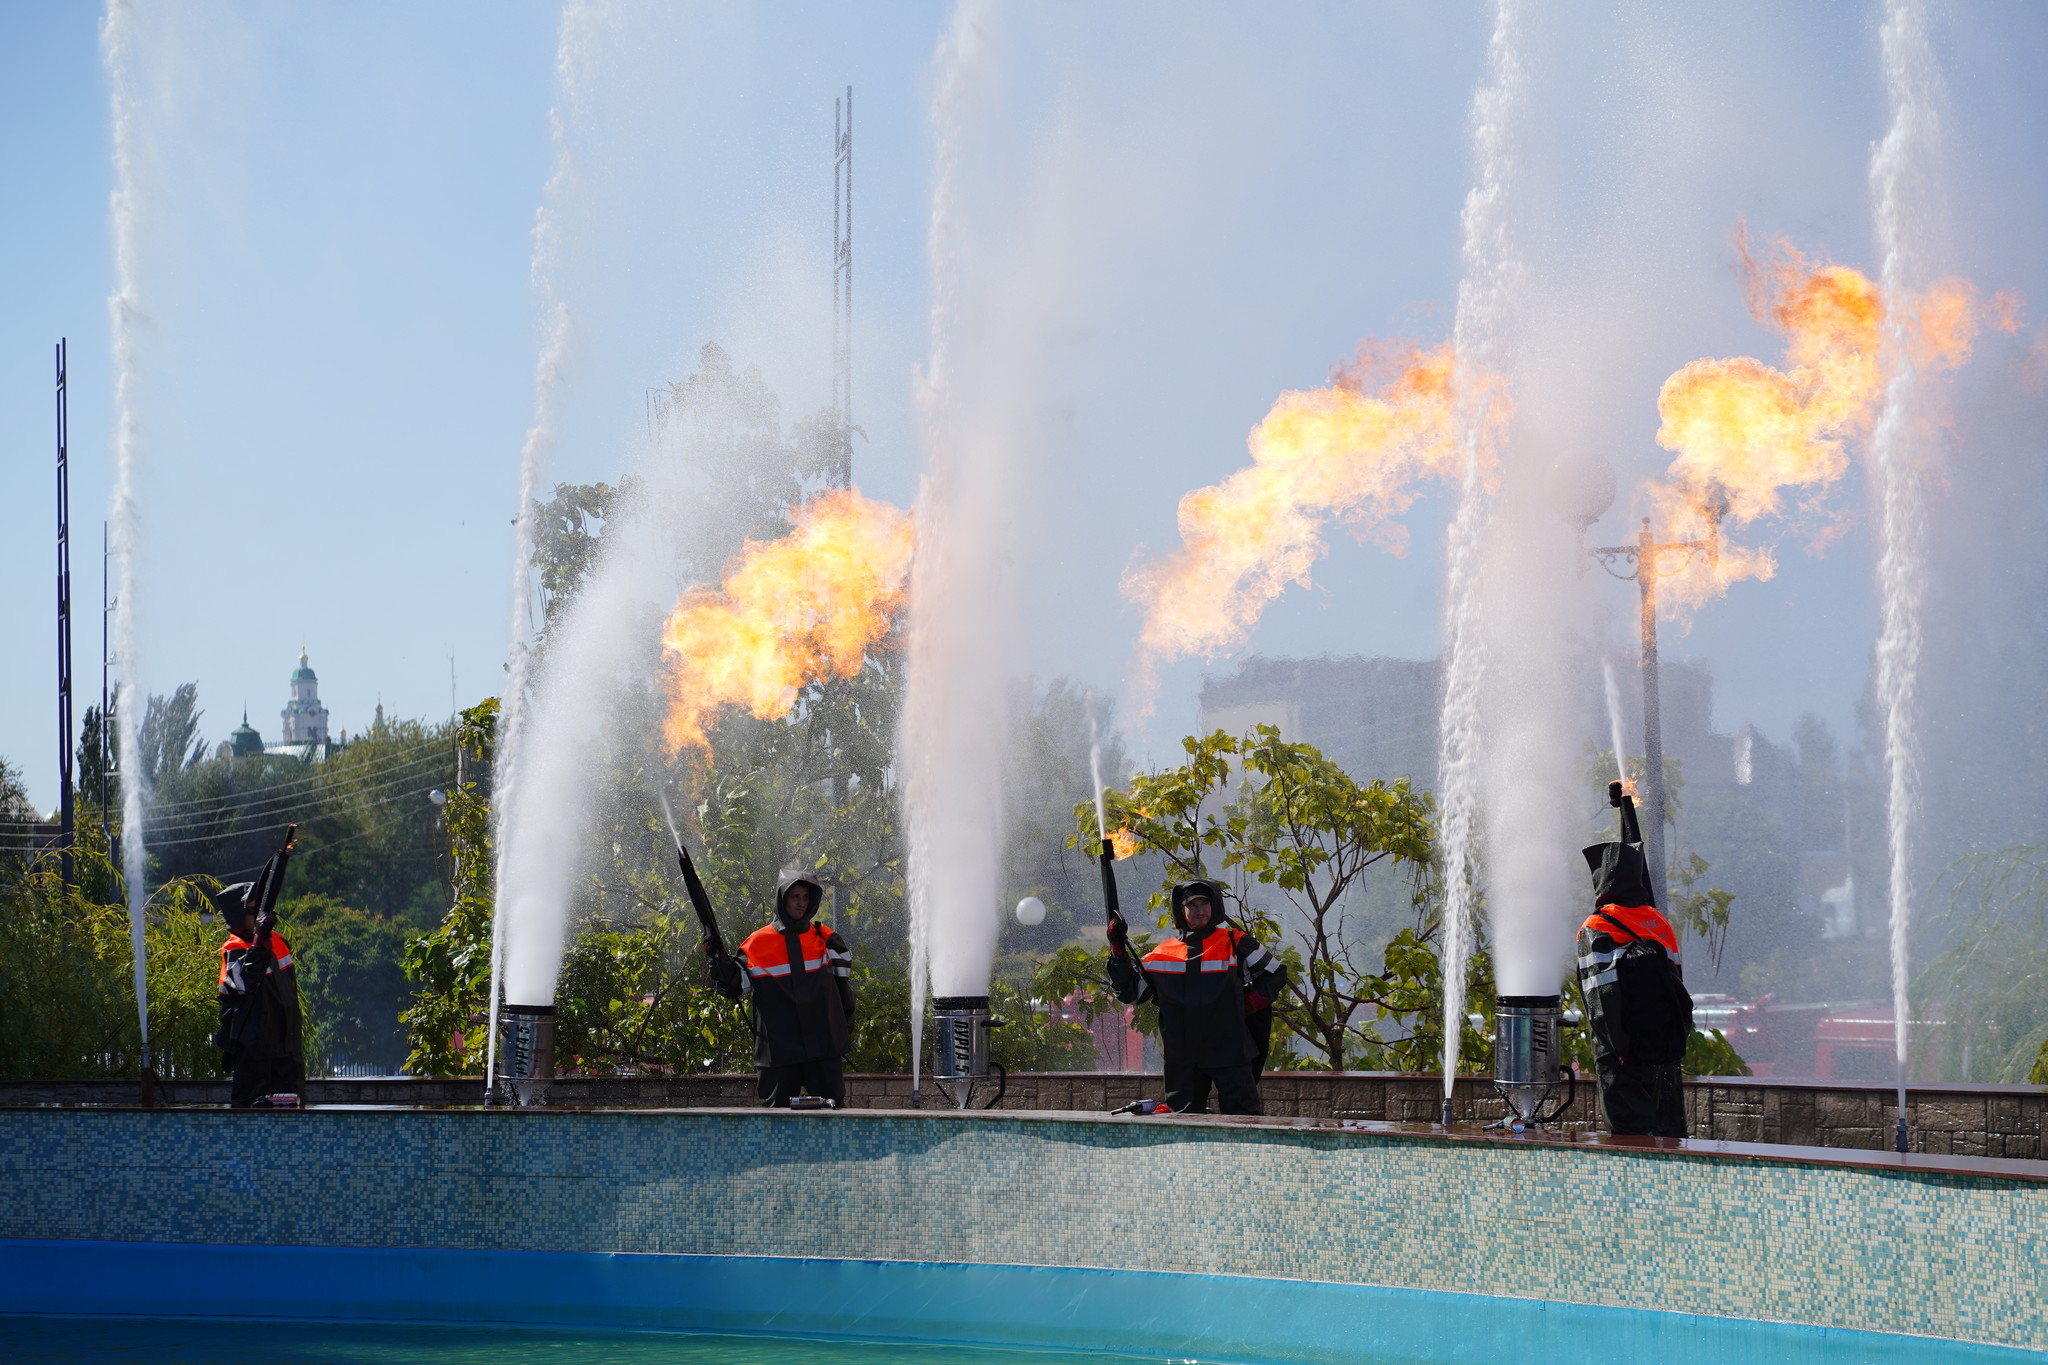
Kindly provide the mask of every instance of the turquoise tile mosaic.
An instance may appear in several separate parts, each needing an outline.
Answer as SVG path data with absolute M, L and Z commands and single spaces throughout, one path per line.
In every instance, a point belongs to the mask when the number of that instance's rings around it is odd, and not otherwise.
M 1276 1277 L 1767 1319 L 2048 1348 L 2048 1183 L 1970 1175 L 1517 1143 L 1454 1143 L 1372 1134 L 1100 1119 L 687 1111 L 539 1113 L 379 1112 L 92 1112 L 0 1111 L 0 1237 L 341 1247 L 653 1252 L 1083 1267 Z

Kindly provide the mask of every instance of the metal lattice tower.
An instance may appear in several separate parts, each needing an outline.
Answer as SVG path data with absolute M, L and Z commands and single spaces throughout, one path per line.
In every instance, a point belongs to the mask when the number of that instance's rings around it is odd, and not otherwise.
M 839 422 L 837 465 L 830 480 L 835 486 L 850 487 L 852 480 L 852 367 L 853 271 L 852 241 L 853 221 L 852 88 L 849 84 L 843 97 L 835 102 L 833 300 L 833 406 Z
M 58 700 L 60 815 L 60 860 L 62 885 L 73 886 L 76 815 L 73 761 L 72 619 L 70 573 L 68 447 L 68 340 L 60 339 L 55 352 L 57 527 Z

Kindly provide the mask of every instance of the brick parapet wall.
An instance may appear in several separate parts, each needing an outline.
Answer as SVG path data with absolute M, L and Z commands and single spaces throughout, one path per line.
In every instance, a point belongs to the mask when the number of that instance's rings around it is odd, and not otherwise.
M 1719 1140 L 1874 1150 L 1890 1148 L 1896 1119 L 1892 1089 L 1881 1085 L 1719 1078 L 1687 1083 L 1687 1109 L 1692 1136 Z M 1960 1085 L 1914 1089 L 1907 1098 L 1912 1150 L 1935 1154 L 2047 1159 L 2048 1087 Z M 1267 1113 L 1299 1117 L 1353 1117 L 1394 1122 L 1435 1123 L 1441 1112 L 1441 1081 L 1435 1076 L 1382 1073 L 1269 1073 L 1261 1084 Z M 563 1078 L 555 1083 L 550 1102 L 567 1108 L 697 1108 L 752 1104 L 755 1091 L 751 1075 L 704 1075 L 683 1077 Z M 1156 1074 L 1050 1073 L 1013 1075 L 1000 1109 L 1105 1112 L 1138 1098 L 1160 1096 L 1162 1083 Z M 477 1104 L 480 1086 L 472 1079 L 334 1078 L 307 1082 L 308 1103 L 424 1107 Z M 138 1093 L 134 1083 L 117 1081 L 0 1081 L 0 1107 L 133 1105 Z M 850 1108 L 906 1108 L 912 1084 L 908 1076 L 868 1075 L 849 1077 Z M 1504 1110 L 1486 1078 L 1460 1077 L 1456 1087 L 1453 1117 L 1460 1123 L 1493 1122 Z M 172 1081 L 159 1084 L 158 1100 L 167 1106 L 226 1104 L 226 1081 Z M 1592 1086 L 1585 1084 L 1562 1126 L 1578 1131 L 1594 1125 Z M 925 1103 L 943 1103 L 926 1080 Z

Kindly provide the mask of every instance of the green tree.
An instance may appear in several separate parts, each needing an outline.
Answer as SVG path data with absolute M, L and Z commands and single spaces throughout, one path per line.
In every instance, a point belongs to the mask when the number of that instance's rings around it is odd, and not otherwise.
M 294 951 L 306 1021 L 308 1073 L 318 1073 L 349 1065 L 364 1065 L 396 1071 L 408 1054 L 399 1016 L 410 995 L 403 962 L 408 933 L 407 925 L 346 906 L 330 897 L 315 893 L 291 898 L 279 904 L 280 927 Z
M 1942 1074 L 1965 1081 L 2048 1084 L 2036 1076 L 2048 1075 L 2048 946 L 2044 946 L 2044 931 L 2048 931 L 2048 845 L 2024 845 L 1967 856 L 1951 869 L 1949 946 L 1930 959 L 1913 981 L 1911 996 L 1916 1017 L 1942 1016 L 1948 1026 L 1915 1041 L 1915 1047 L 1939 1048 Z
M 411 1005 L 399 1016 L 408 1033 L 407 1072 L 430 1075 L 481 1075 L 486 1050 L 481 1028 L 489 1017 L 494 868 L 488 776 L 495 749 L 499 702 L 493 697 L 460 713 L 455 742 L 469 759 L 467 779 L 450 789 L 444 809 L 451 852 L 452 900 L 438 928 L 406 943 L 403 960 L 404 973 L 414 988 Z
M 81 874 L 72 888 L 62 885 L 56 857 L 46 854 L 0 883 L 0 1077 L 27 1078 L 140 1076 L 141 1040 L 133 987 L 133 960 L 127 907 L 93 897 L 86 888 L 116 884 L 96 814 L 81 819 L 75 858 Z M 210 1042 L 217 1020 L 216 989 L 221 932 L 211 914 L 206 879 L 185 879 L 159 887 L 145 906 L 145 952 L 152 1055 L 157 1074 L 171 1079 L 217 1075 L 218 1055 Z
M 198 733 L 198 723 L 203 713 L 197 709 L 195 682 L 179 684 L 170 696 L 150 695 L 138 733 L 137 752 L 138 768 L 145 790 L 153 787 L 168 774 L 196 766 L 203 761 L 205 746 Z
M 1148 900 L 1162 929 L 1171 923 L 1165 910 L 1171 885 L 1197 876 L 1218 881 L 1241 923 L 1278 950 L 1289 967 L 1289 983 L 1275 1007 L 1275 1022 L 1331 1070 L 1384 1065 L 1419 1071 L 1440 1061 L 1441 966 L 1426 889 L 1433 834 L 1429 798 L 1404 780 L 1360 784 L 1311 745 L 1285 742 L 1275 727 L 1261 726 L 1240 739 L 1219 731 L 1182 740 L 1187 762 L 1135 778 L 1106 796 L 1106 817 L 1132 848 L 1159 855 L 1166 875 Z M 1371 869 L 1382 865 L 1406 870 L 1416 921 L 1375 950 L 1347 911 Z M 1483 951 L 1473 954 L 1468 988 L 1476 1008 L 1491 1000 L 1490 965 Z M 1075 806 L 1076 846 L 1098 842 L 1092 802 Z M 1485 1065 L 1485 1038 L 1475 1030 L 1460 1039 L 1460 1065 Z M 1253 897 L 1255 888 L 1278 894 L 1274 909 Z M 1055 969 L 1070 975 L 1078 966 L 1070 958 Z

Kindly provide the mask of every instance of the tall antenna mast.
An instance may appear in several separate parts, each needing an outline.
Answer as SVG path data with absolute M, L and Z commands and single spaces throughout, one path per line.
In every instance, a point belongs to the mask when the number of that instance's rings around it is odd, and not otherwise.
M 833 406 L 839 420 L 839 451 L 832 481 L 838 487 L 852 486 L 852 354 L 853 280 L 852 234 L 853 225 L 852 88 L 849 84 L 842 99 L 835 99 L 833 300 Z
M 60 861 L 62 884 L 68 888 L 74 884 L 74 845 L 76 825 L 72 737 L 72 660 L 69 527 L 67 339 L 60 339 L 55 352 L 57 516 L 58 716 L 60 751 Z

